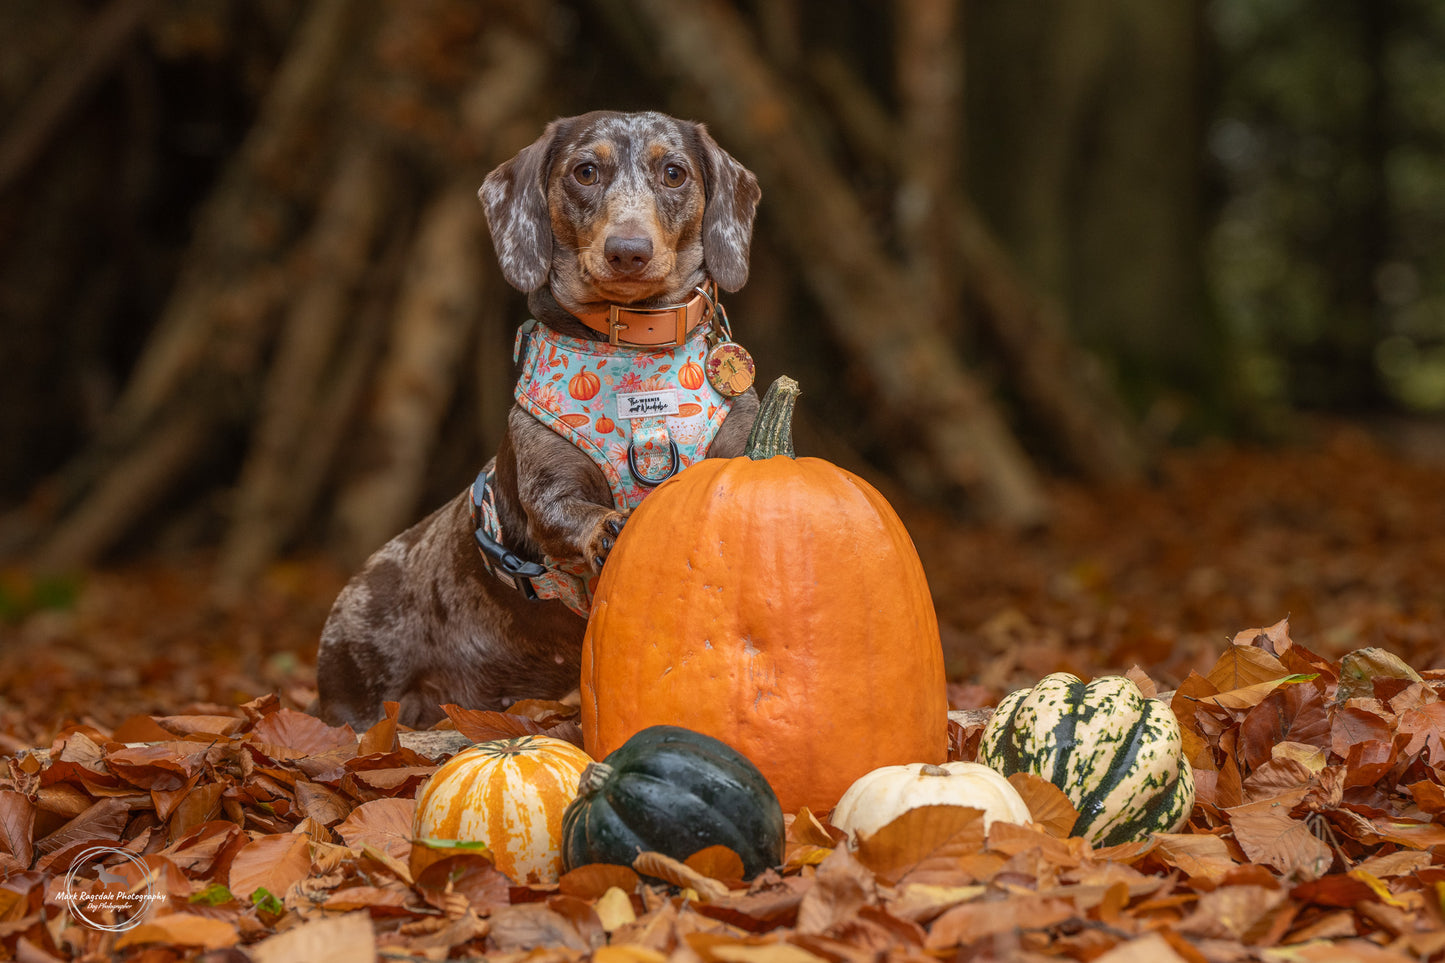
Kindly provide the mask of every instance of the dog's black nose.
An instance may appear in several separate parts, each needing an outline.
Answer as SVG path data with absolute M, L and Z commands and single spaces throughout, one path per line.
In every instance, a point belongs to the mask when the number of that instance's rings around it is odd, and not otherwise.
M 648 265 L 653 255 L 653 246 L 651 240 L 644 236 L 610 236 L 605 240 L 604 253 L 610 266 L 619 273 L 632 274 L 640 272 Z

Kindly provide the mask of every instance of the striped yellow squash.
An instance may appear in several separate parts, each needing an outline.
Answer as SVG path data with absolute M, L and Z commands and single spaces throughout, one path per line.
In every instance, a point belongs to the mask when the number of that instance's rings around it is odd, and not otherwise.
M 582 771 L 593 761 L 583 750 L 563 740 L 535 735 L 479 743 L 459 753 L 438 769 L 422 787 L 417 798 L 413 830 L 416 837 L 484 842 L 491 850 L 496 868 L 515 881 L 555 882 L 561 871 L 562 816 L 577 792 Z
M 1183 754 L 1179 725 L 1169 706 L 1157 700 L 1145 698 L 1133 682 L 1121 676 L 1105 676 L 1086 684 L 1069 673 L 1053 673 L 1032 688 L 1014 691 L 1002 700 L 982 736 L 977 760 L 1005 775 L 1027 771 L 1048 780 L 1065 792 L 1080 813 L 1071 833 L 1105 846 L 1147 837 L 1152 832 L 1173 832 L 1185 824 L 1195 803 L 1193 773 Z

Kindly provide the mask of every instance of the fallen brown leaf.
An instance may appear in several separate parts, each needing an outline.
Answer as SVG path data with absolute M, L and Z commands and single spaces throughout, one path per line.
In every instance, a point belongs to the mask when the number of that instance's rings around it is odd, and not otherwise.
M 1237 841 L 1251 860 L 1271 866 L 1283 873 L 1307 880 L 1319 878 L 1327 872 L 1334 858 L 1332 850 L 1312 832 L 1307 821 L 1291 817 L 1291 811 L 1303 798 L 1305 790 L 1299 789 L 1281 796 L 1265 799 L 1229 810 L 1230 826 Z
M 609 890 L 616 888 L 629 893 L 634 891 L 641 881 L 633 868 L 610 864 L 587 864 L 573 869 L 562 875 L 558 884 L 559 892 L 581 898 L 598 898 Z
M 796 930 L 801 933 L 823 934 L 850 918 L 865 906 L 877 904 L 877 886 L 873 874 L 845 847 L 839 847 L 818 865 L 813 884 L 799 903 Z
M 228 921 L 181 912 L 155 916 L 120 934 L 115 945 L 117 949 L 139 944 L 160 943 L 176 946 L 197 946 L 208 950 L 234 946 L 240 938 L 235 925 Z
M 956 906 L 942 914 L 931 926 L 925 945 L 929 950 L 940 950 L 972 944 L 1002 934 L 1022 929 L 1045 929 L 1076 916 L 1076 911 L 1071 902 L 1060 899 L 1049 899 L 1030 894 L 1020 894 L 1013 897 L 973 901 Z
M 1221 693 L 1249 688 L 1260 683 L 1272 682 L 1291 673 L 1273 654 L 1252 646 L 1232 645 L 1223 652 L 1206 677 Z
M 310 839 L 303 835 L 284 834 L 263 836 L 253 840 L 242 848 L 231 863 L 228 882 L 229 889 L 240 899 L 249 900 L 254 892 L 262 888 L 279 899 L 284 896 L 292 884 L 307 876 L 311 871 Z
M 502 951 L 526 950 L 541 947 L 560 948 L 581 953 L 589 952 L 592 947 L 565 916 L 542 903 L 526 903 L 518 905 L 500 906 L 494 909 L 490 917 L 491 928 L 489 938 Z
M 13 857 L 22 869 L 28 869 L 34 858 L 34 831 L 36 806 L 25 794 L 11 790 L 0 790 L 0 852 Z
M 742 859 L 737 853 L 725 846 L 718 844 L 700 850 L 685 859 L 684 864 L 703 875 L 725 883 L 741 881 L 744 871 Z
M 412 827 L 415 805 L 414 800 L 385 798 L 373 800 L 356 807 L 343 822 L 336 826 L 336 831 L 349 846 L 359 851 L 362 844 L 370 844 L 405 862 L 410 858 Z
M 1189 877 L 1197 877 L 1217 883 L 1239 866 L 1223 839 L 1214 835 L 1181 833 L 1177 834 L 1158 834 L 1154 837 L 1156 844 L 1151 856 L 1170 868 L 1176 868 Z
M 1032 820 L 1053 836 L 1068 837 L 1078 819 L 1078 811 L 1066 794 L 1051 782 L 1031 773 L 1020 772 L 1009 775 L 1008 780 L 1023 799 L 1029 810 Z
M 303 960 L 309 963 L 352 963 L 376 958 L 376 941 L 371 921 L 366 913 L 358 912 L 305 922 L 289 930 L 246 947 L 246 953 L 254 963 L 295 963 Z
M 283 748 L 296 755 L 311 755 L 333 749 L 356 748 L 357 736 L 349 726 L 331 727 L 314 716 L 288 708 L 282 708 L 265 716 L 256 723 L 249 733 L 250 738 L 263 746 Z
M 981 810 L 963 807 L 941 806 L 923 806 L 907 811 L 872 835 L 859 837 L 856 849 L 858 859 L 888 884 L 936 882 L 960 882 L 959 876 L 968 859 L 984 849 L 984 830 Z
M 685 889 L 693 890 L 699 899 L 709 902 L 724 898 L 729 891 L 726 885 L 695 870 L 682 862 L 657 852 L 641 852 L 633 861 L 632 868 L 639 874 L 656 878 Z

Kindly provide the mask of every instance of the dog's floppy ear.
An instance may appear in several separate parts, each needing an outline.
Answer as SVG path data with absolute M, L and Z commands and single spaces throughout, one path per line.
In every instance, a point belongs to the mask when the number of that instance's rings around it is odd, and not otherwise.
M 547 197 L 547 181 L 552 155 L 565 121 L 553 120 L 537 140 L 491 172 L 478 191 L 485 213 L 502 273 L 509 284 L 529 294 L 546 284 L 551 263 L 553 240 Z
M 749 252 L 755 213 L 761 193 L 756 177 L 719 146 L 701 123 L 695 126 L 705 167 L 706 204 L 703 221 L 703 255 L 708 272 L 722 289 L 735 292 L 746 283 L 749 271 Z

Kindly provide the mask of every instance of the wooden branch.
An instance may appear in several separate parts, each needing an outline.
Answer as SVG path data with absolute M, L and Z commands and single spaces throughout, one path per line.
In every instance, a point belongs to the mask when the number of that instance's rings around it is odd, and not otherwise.
M 946 483 L 961 486 L 988 515 L 1008 523 L 1026 525 L 1041 522 L 1049 510 L 1039 479 L 987 391 L 961 366 L 956 351 L 936 325 L 933 307 L 880 245 L 852 188 L 827 153 L 797 135 L 801 113 L 785 85 L 759 57 L 735 9 L 715 0 L 678 6 L 659 0 L 597 0 L 613 17 L 643 17 L 655 35 L 659 54 L 674 69 L 692 78 L 699 94 L 707 98 L 711 120 L 733 149 L 757 172 L 766 187 L 764 200 L 831 324 L 871 379 L 883 405 L 913 425 Z
M 958 198 L 954 208 L 953 224 L 967 291 L 985 306 L 985 319 L 1020 390 L 1041 422 L 1046 426 L 1070 464 L 1094 480 L 1107 483 L 1141 479 L 1147 458 L 1134 424 L 1096 360 L 1069 339 L 1062 309 L 1055 301 L 1032 293 L 1011 259 L 970 202 Z
M 58 60 L 0 140 L 0 195 L 8 189 L 38 161 L 66 118 L 83 102 L 85 97 L 115 65 L 153 7 L 153 0 L 112 0 Z
M 277 227 L 294 216 L 279 185 L 298 182 L 296 167 L 322 160 L 312 155 L 316 130 L 323 125 L 321 115 L 336 90 L 335 77 L 351 39 L 350 27 L 362 6 L 345 0 L 316 0 L 260 106 L 256 120 L 240 150 L 203 207 L 177 286 L 117 405 L 108 430 L 114 436 L 129 437 L 141 430 L 172 397 L 187 375 L 197 369 L 208 352 L 229 335 L 211 324 L 218 295 L 256 264 L 273 256 Z
M 480 275 L 475 267 L 482 255 L 481 218 L 477 209 L 476 184 L 452 183 L 431 202 L 420 223 L 383 366 L 376 380 L 375 401 L 358 436 L 357 449 L 365 454 L 366 464 L 349 478 L 338 496 L 335 514 L 343 558 L 357 563 L 412 521 L 425 472 L 443 420 L 464 367 L 462 350 L 470 341 L 481 298 Z
M 956 24 L 963 14 L 956 0 L 904 0 L 894 5 L 899 35 L 895 60 L 900 110 L 899 136 L 892 149 L 900 176 L 894 208 L 905 258 L 913 283 L 934 306 L 939 320 L 948 330 L 961 314 L 961 296 L 951 232 L 947 229 L 948 203 L 961 177 L 958 148 L 962 113 L 962 57 Z
M 317 443 L 317 416 L 333 386 L 329 376 L 333 360 L 350 336 L 355 293 L 371 267 L 370 258 L 376 240 L 388 222 L 395 177 L 380 148 L 356 137 L 340 152 L 341 164 L 301 255 L 309 282 L 293 299 L 280 333 L 276 357 L 270 365 L 257 425 L 252 434 L 219 567 L 221 592 L 239 592 L 286 545 L 317 496 L 324 474 L 313 470 L 298 478 L 297 466 Z
M 1073 468 L 1096 480 L 1110 482 L 1140 478 L 1147 459 L 1136 430 L 1095 360 L 1071 341 L 1064 312 L 1056 302 L 1029 289 L 1015 263 L 965 195 L 951 190 L 940 206 L 956 260 L 955 270 L 968 294 L 982 308 L 977 320 L 997 343 L 1008 371 L 1033 416 L 1045 427 Z M 845 64 L 831 56 L 814 62 L 811 71 L 852 144 L 866 155 L 901 172 L 895 145 L 903 138 L 902 130 Z
M 130 450 L 102 479 L 100 486 L 49 535 L 33 560 L 39 571 L 65 571 L 91 564 L 123 538 L 134 525 L 160 504 L 183 468 L 205 450 L 211 438 L 209 417 L 201 409 L 186 409 L 167 422 L 162 428 L 147 435 L 143 443 Z

